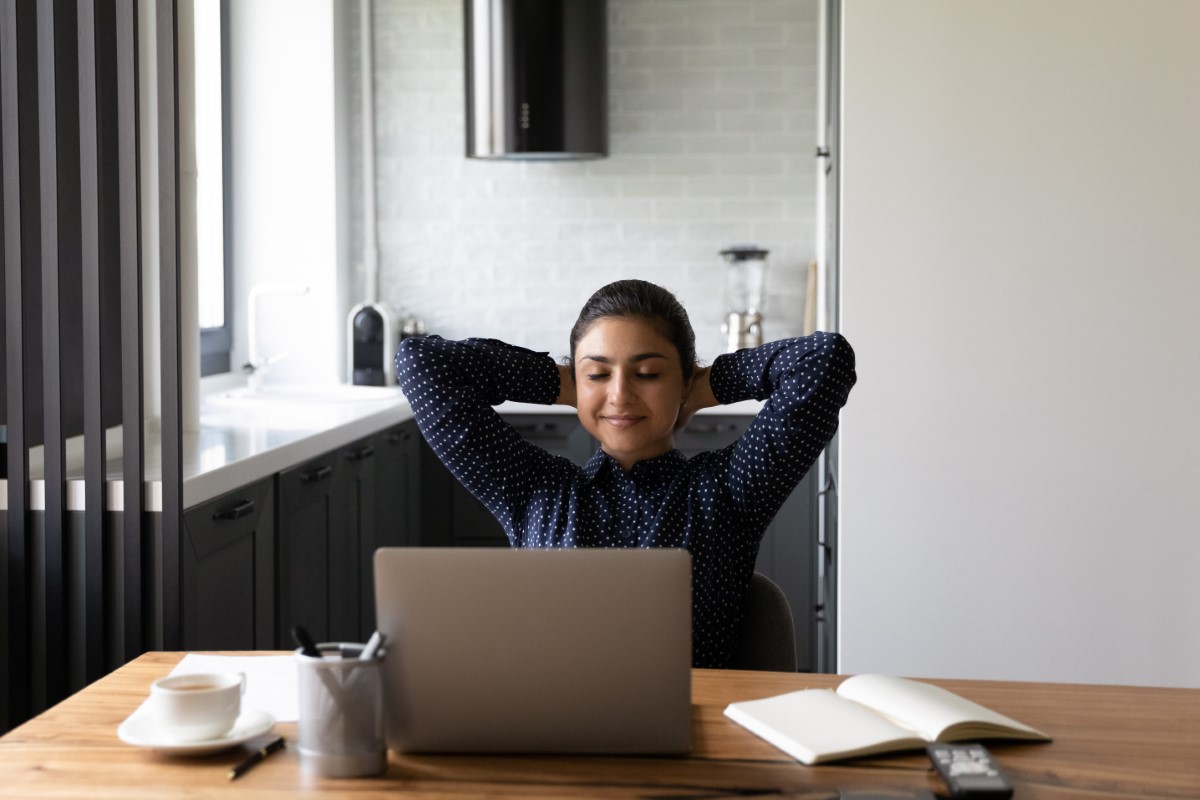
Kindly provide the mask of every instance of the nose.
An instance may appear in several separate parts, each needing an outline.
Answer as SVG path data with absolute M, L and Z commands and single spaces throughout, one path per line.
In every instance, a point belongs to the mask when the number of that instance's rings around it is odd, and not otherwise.
M 621 405 L 630 402 L 632 398 L 632 381 L 621 370 L 615 370 L 612 375 L 608 385 L 609 393 L 609 402 L 614 405 Z

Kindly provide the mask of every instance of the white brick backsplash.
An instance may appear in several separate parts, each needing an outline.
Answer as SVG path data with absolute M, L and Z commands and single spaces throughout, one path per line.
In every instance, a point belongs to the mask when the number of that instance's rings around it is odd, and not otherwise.
M 706 109 L 717 112 L 741 112 L 751 109 L 752 99 L 751 93 L 742 90 L 736 91 L 721 89 L 708 92 L 681 92 L 680 96 L 686 108 Z
M 596 219 L 612 220 L 641 219 L 648 219 L 653 210 L 653 201 L 645 199 L 622 198 L 609 200 L 597 200 L 592 202 L 592 217 Z
M 612 93 L 610 88 L 610 112 L 635 112 L 684 111 L 684 97 L 680 92 L 672 90 L 654 92 L 638 90 L 626 94 L 616 95 Z
M 770 249 L 766 330 L 771 338 L 800 334 L 808 262 L 814 249 L 817 0 L 609 0 L 610 158 L 576 163 L 477 162 L 464 157 L 462 0 L 375 0 L 376 130 L 381 299 L 447 337 L 494 336 L 561 357 L 566 353 L 568 331 L 585 299 L 600 285 L 619 278 L 642 277 L 673 289 L 687 308 L 697 334 L 698 352 L 708 363 L 723 350 L 724 264 L 717 252 L 731 244 L 753 242 Z M 356 196 L 351 203 L 351 231 L 362 234 L 362 205 Z M 361 260 L 361 241 L 351 242 L 352 264 Z M 351 128 L 361 125 L 360 109 L 350 109 Z M 354 147 L 351 169 L 359 170 L 361 153 Z M 347 81 L 358 92 L 357 73 Z M 349 183 L 359 192 L 357 172 Z
M 668 153 L 682 152 L 687 139 L 683 136 L 661 133 L 653 133 L 610 131 L 610 156 L 619 157 L 626 155 L 654 155 Z
M 685 67 L 685 52 L 681 49 L 673 49 L 665 48 L 630 48 L 614 49 L 610 54 L 610 65 L 621 72 L 633 72 L 645 70 L 676 69 L 681 69 Z
M 731 49 L 715 48 L 691 49 L 683 52 L 685 66 L 690 69 L 718 69 L 746 67 L 751 66 L 754 49 L 746 48 Z
M 741 177 L 694 176 L 688 178 L 687 187 L 687 194 L 692 197 L 711 197 L 720 198 L 743 197 L 749 196 L 751 184 L 749 179 Z M 789 186 L 789 190 L 794 190 L 794 186 Z
M 630 88 L 634 91 L 638 91 L 640 87 L 645 86 L 651 91 L 666 92 L 677 91 L 694 92 L 708 92 L 717 88 L 719 73 L 711 71 L 690 70 L 682 69 L 649 71 L 644 75 L 638 75 Z
M 697 134 L 686 138 L 687 152 L 693 154 L 700 154 L 716 156 L 730 156 L 746 152 L 752 147 L 753 134 L 735 134 L 718 133 L 714 134 Z
M 785 78 L 785 71 L 781 69 L 769 69 L 748 68 L 724 70 L 716 75 L 716 90 L 729 90 L 740 93 L 764 90 L 781 89 L 789 85 Z
M 717 220 L 722 218 L 720 207 L 722 202 L 714 199 L 677 199 L 673 200 L 656 200 L 654 214 L 656 219 L 665 220 Z
M 818 15 L 817 0 L 805 0 L 799 3 L 794 0 L 759 0 L 759 2 L 743 5 L 743 9 L 749 13 L 749 18 L 758 23 L 766 23 L 775 24 L 779 23 L 808 25 L 815 27 Z M 816 40 L 814 35 L 814 47 Z
M 662 221 L 645 222 L 637 221 L 627 221 L 620 224 L 621 237 L 623 241 L 629 242 L 650 244 L 667 241 L 677 241 L 681 235 L 681 229 L 678 223 Z
M 713 159 L 706 157 L 675 154 L 662 154 L 654 160 L 651 174 L 664 175 L 684 175 L 689 177 L 717 175 L 717 164 Z
M 777 133 L 782 131 L 786 128 L 785 121 L 787 117 L 782 110 L 772 110 L 770 111 L 755 111 L 738 114 L 730 114 L 722 115 L 720 122 L 720 132 L 746 132 Z
M 778 154 L 766 155 L 741 154 L 720 160 L 719 168 L 722 175 L 750 175 L 777 176 L 785 173 L 788 163 L 788 158 Z
M 787 45 L 782 45 L 775 47 L 754 47 L 752 59 L 754 67 L 768 67 L 797 66 L 800 62 L 798 57 L 804 54 Z
M 689 20 L 688 24 L 680 26 L 653 28 L 650 40 L 650 45 L 659 47 L 690 46 L 714 46 L 720 43 L 721 30 L 714 26 L 705 26 L 693 24 Z
M 629 180 L 624 181 L 623 197 L 681 197 L 686 194 L 687 184 L 686 178 L 679 176 L 677 177 L 650 177 L 635 181 Z
M 717 131 L 720 118 L 717 114 L 710 112 L 690 110 L 678 113 L 669 111 L 648 115 L 652 128 L 659 131 L 675 131 L 683 133 L 711 133 Z
M 788 41 L 785 37 L 785 31 L 781 26 L 775 25 L 751 24 L 731 24 L 718 28 L 718 41 L 723 46 L 755 47 L 760 46 L 781 45 Z

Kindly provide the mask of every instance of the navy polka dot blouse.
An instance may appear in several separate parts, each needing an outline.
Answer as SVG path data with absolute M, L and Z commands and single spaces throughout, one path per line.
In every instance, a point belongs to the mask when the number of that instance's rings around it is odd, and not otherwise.
M 699 667 L 726 667 L 736 642 L 743 601 L 761 540 L 771 520 L 836 431 L 840 411 L 856 379 L 853 350 L 840 334 L 820 332 L 719 356 L 712 365 L 710 381 L 714 396 L 722 405 L 750 399 L 765 401 L 762 409 L 736 443 L 686 459 L 678 450 L 638 462 L 628 474 L 600 448 L 582 468 L 525 440 L 491 408 L 505 401 L 552 404 L 559 394 L 559 372 L 550 356 L 490 339 L 445 340 L 436 336 L 403 339 L 396 357 L 397 375 L 423 436 L 446 467 L 498 519 L 514 547 L 675 547 L 689 550 L 693 564 L 693 664 Z

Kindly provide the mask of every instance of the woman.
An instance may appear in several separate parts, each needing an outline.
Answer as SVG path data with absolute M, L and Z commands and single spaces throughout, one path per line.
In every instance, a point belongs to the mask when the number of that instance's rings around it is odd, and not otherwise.
M 444 340 L 437 336 L 404 339 L 396 356 L 397 375 L 424 437 L 450 472 L 497 517 L 514 547 L 686 547 L 693 559 L 693 664 L 702 667 L 725 667 L 736 642 L 743 600 L 761 540 L 772 518 L 836 431 L 839 412 L 855 379 L 853 350 L 839 334 L 821 333 L 718 356 L 710 369 L 697 365 L 693 331 L 685 311 L 670 291 L 641 280 L 621 280 L 599 289 L 585 304 L 571 332 L 569 364 L 559 366 L 548 356 L 491 339 Z M 571 405 L 600 447 L 584 468 L 527 442 L 490 408 L 506 401 Z M 750 399 L 765 401 L 762 410 L 735 444 L 687 459 L 674 448 L 674 435 L 698 409 Z

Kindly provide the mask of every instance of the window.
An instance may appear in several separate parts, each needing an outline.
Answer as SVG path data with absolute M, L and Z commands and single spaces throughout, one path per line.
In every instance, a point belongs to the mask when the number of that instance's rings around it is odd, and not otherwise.
M 196 162 L 197 166 L 197 231 L 198 307 L 201 332 L 201 376 L 230 371 L 231 266 L 230 248 L 226 223 L 228 171 L 225 156 L 228 138 L 227 99 L 227 73 L 224 56 L 227 41 L 225 0 L 195 0 L 194 9 Z

